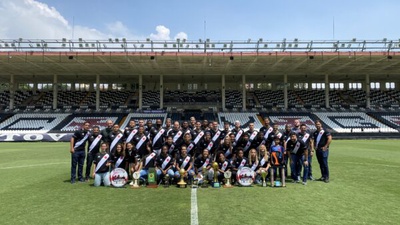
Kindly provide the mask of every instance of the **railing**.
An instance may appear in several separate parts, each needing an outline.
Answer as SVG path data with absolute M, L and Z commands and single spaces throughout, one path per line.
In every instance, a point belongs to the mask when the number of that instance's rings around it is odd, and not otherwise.
M 298 39 L 290 40 L 284 39 L 280 41 L 264 41 L 263 39 L 242 41 L 221 41 L 201 40 L 193 41 L 182 39 L 162 41 L 146 40 L 126 40 L 125 38 L 119 39 L 118 38 L 106 40 L 85 40 L 81 38 L 77 40 L 68 40 L 64 38 L 59 40 L 32 40 L 20 38 L 18 39 L 4 39 L 0 40 L 0 52 L 102 52 L 159 52 L 163 53 L 174 52 L 202 53 L 215 52 L 235 53 L 242 52 L 309 52 L 313 51 L 344 52 L 352 51 L 357 52 L 379 51 L 380 52 L 400 52 L 400 40 L 388 40 L 385 38 L 381 40 L 299 40 Z

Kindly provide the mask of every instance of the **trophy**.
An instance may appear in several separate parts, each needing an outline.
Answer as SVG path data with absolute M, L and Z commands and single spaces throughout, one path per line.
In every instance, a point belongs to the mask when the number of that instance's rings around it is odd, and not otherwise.
M 217 162 L 213 162 L 212 166 L 214 171 L 213 187 L 216 188 L 220 188 L 220 183 L 218 181 L 218 169 L 219 167 Z
M 184 180 L 184 176 L 186 172 L 184 168 L 181 168 L 179 171 L 180 177 L 180 181 L 178 183 L 179 187 L 182 188 L 186 188 L 186 184 L 187 185 L 185 181 Z
M 206 167 L 204 167 L 202 168 L 203 182 L 201 186 L 203 188 L 208 188 L 208 182 L 207 178 L 208 174 L 208 171 Z
M 138 180 L 140 177 L 140 173 L 138 172 L 134 172 L 132 176 L 133 178 L 133 183 L 132 188 L 137 189 L 135 188 L 139 188 Z
M 170 178 L 169 174 L 166 174 L 163 179 L 164 179 L 164 183 L 163 181 L 164 185 L 164 188 L 168 188 L 170 185 L 170 181 L 169 183 Z
M 227 171 L 225 172 L 224 173 L 224 177 L 226 181 L 225 185 L 222 187 L 226 188 L 230 188 L 233 187 L 230 182 L 232 174 L 232 173 L 231 171 Z
M 267 186 L 266 182 L 265 178 L 266 180 L 267 173 L 265 169 L 261 169 L 262 184 L 262 187 L 266 187 Z

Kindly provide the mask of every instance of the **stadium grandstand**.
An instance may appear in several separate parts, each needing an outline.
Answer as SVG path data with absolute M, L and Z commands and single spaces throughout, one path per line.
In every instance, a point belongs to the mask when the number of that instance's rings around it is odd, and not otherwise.
M 240 120 L 244 127 L 250 122 L 254 122 L 258 130 L 262 125 L 262 117 L 268 117 L 282 129 L 297 118 L 311 129 L 315 129 L 314 122 L 317 118 L 338 138 L 388 138 L 399 137 L 400 121 L 400 40 L 377 40 L 312 41 L 290 40 L 272 41 L 256 40 L 238 41 L 186 40 L 162 41 L 142 40 L 136 41 L 114 38 L 107 40 L 66 40 L 27 40 L 22 38 L 15 40 L 0 40 L 0 141 L 27 140 L 69 140 L 68 134 L 80 127 L 85 120 L 104 128 L 107 119 L 111 119 L 124 128 L 130 119 L 163 119 L 169 118 L 180 121 L 188 120 L 192 115 L 198 120 L 218 121 L 222 127 L 222 122 Z

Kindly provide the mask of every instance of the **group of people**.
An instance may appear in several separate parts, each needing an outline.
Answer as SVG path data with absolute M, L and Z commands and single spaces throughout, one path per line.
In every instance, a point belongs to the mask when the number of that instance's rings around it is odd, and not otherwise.
M 247 129 L 243 129 L 240 121 L 235 121 L 232 130 L 229 122 L 224 122 L 223 129 L 219 129 L 219 123 L 215 121 L 209 122 L 205 119 L 201 122 L 192 117 L 189 121 L 178 122 L 167 118 L 164 127 L 161 119 L 157 119 L 154 125 L 151 120 L 137 120 L 130 120 L 128 126 L 121 130 L 119 125 L 110 120 L 106 121 L 107 127 L 101 130 L 98 126 L 85 122 L 80 130 L 75 131 L 70 141 L 71 163 L 71 184 L 77 181 L 84 182 L 94 178 L 94 186 L 110 186 L 110 171 L 115 168 L 125 169 L 131 179 L 134 172 L 139 173 L 141 182 L 146 184 L 150 167 L 155 169 L 158 184 L 167 178 L 169 183 L 177 183 L 182 173 L 188 183 L 205 181 L 212 182 L 215 174 L 219 182 L 226 183 L 225 172 L 230 171 L 232 175 L 230 179 L 233 184 L 238 183 L 237 174 L 244 167 L 250 168 L 255 174 L 254 183 L 260 183 L 265 179 L 263 174 L 267 174 L 267 180 L 271 180 L 271 186 L 275 186 L 274 180 L 280 179 L 284 187 L 289 168 L 292 181 L 306 185 L 308 180 L 314 180 L 312 173 L 312 158 L 316 155 L 321 171 L 321 181 L 329 183 L 329 169 L 328 164 L 329 148 L 332 138 L 331 133 L 323 129 L 321 121 L 315 121 L 316 130 L 311 132 L 305 124 L 300 124 L 300 120 L 295 120 L 293 124 L 286 124 L 285 130 L 281 132 L 276 124 L 272 126 L 268 117 L 264 117 L 264 126 L 257 131 L 252 123 L 248 124 Z M 86 158 L 86 166 L 85 177 L 82 173 Z M 212 166 L 214 162 L 218 163 L 218 168 Z

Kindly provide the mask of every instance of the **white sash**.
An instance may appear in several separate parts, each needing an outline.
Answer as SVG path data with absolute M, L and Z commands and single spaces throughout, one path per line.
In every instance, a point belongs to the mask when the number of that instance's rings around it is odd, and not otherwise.
M 321 139 L 323 134 L 324 134 L 325 131 L 323 130 L 321 130 L 318 135 L 317 138 L 316 142 L 316 146 L 318 149 L 318 145 Z
M 91 132 L 87 132 L 85 136 L 78 142 L 75 143 L 74 148 L 76 148 L 83 144 L 87 139 L 89 137 L 90 133 Z
M 292 151 L 293 154 L 296 154 L 299 149 L 300 145 L 300 142 L 297 142 L 293 150 Z
M 187 148 L 187 152 L 188 154 L 199 141 L 202 137 L 203 137 L 204 133 L 202 130 L 197 136 L 193 142 L 195 143 L 191 143 Z
M 171 159 L 171 157 L 169 156 L 166 158 L 165 159 L 161 166 L 163 170 L 164 170 L 166 166 L 167 166 Z
M 260 166 L 263 166 L 265 163 L 266 161 L 264 156 L 260 162 Z
M 267 140 L 269 135 L 273 130 L 273 129 L 271 126 L 264 135 L 264 139 Z
M 310 135 L 307 133 L 303 136 L 302 140 L 305 144 L 308 139 Z
M 118 168 L 124 159 L 124 157 L 122 156 L 120 156 L 117 161 L 115 165 L 116 168 Z
M 131 141 L 134 136 L 138 131 L 139 130 L 136 129 L 132 130 L 132 131 L 129 135 L 126 140 L 127 143 Z
M 152 146 L 154 147 L 154 145 L 165 131 L 164 129 L 161 129 L 157 134 L 153 140 Z
M 209 165 L 209 160 L 210 160 L 208 157 L 202 166 L 203 167 L 207 167 L 208 163 Z
M 251 170 L 255 171 L 258 165 L 256 162 L 255 162 L 251 168 Z
M 143 143 L 146 141 L 147 138 L 144 134 L 143 136 L 140 140 L 136 145 L 137 146 L 135 146 L 137 150 L 139 150 Z
M 91 152 L 101 139 L 102 137 L 102 135 L 98 135 L 95 139 L 91 144 L 89 147 L 89 154 Z
M 227 157 L 231 154 L 230 149 L 229 147 L 228 149 L 225 153 L 225 157 Z
M 183 132 L 181 131 L 180 131 L 174 136 L 173 141 L 175 144 L 178 139 L 179 139 Z
M 123 136 L 122 133 L 119 133 L 114 139 L 111 144 L 110 147 L 110 152 L 112 150 L 122 137 Z
M 244 159 L 243 158 L 240 164 L 238 169 L 240 169 L 245 166 L 246 160 Z
M 183 162 L 180 168 L 183 168 L 184 169 L 189 162 L 190 161 L 190 157 L 188 155 Z
M 225 161 L 222 166 L 221 170 L 224 171 L 225 171 L 228 165 L 228 163 L 229 162 Z
M 157 153 L 152 152 L 154 153 L 151 153 L 147 158 L 146 156 L 145 163 L 144 167 L 148 166 L 147 165 L 156 154 Z
M 202 130 L 197 136 L 194 141 L 195 144 L 197 144 L 202 137 L 203 137 L 204 133 Z
M 208 150 L 210 151 L 214 144 L 212 141 L 208 144 L 207 149 Z
M 237 142 L 242 135 L 243 134 L 243 130 L 241 130 L 236 134 L 235 138 L 235 142 Z
M 108 160 L 109 156 L 109 154 L 105 154 L 102 158 L 97 164 L 95 169 L 95 173 L 99 170 L 104 163 Z
M 171 154 L 171 153 L 174 149 L 175 148 L 174 144 L 172 144 L 169 149 L 169 153 Z
M 247 143 L 244 149 L 242 150 L 247 151 L 250 146 L 252 141 L 253 141 L 257 134 L 257 131 L 254 131 L 251 135 L 248 142 Z
M 212 139 L 213 142 L 215 142 L 219 137 L 221 133 L 222 132 L 218 130 L 217 132 Z

